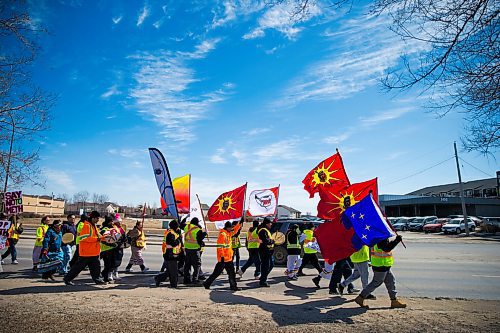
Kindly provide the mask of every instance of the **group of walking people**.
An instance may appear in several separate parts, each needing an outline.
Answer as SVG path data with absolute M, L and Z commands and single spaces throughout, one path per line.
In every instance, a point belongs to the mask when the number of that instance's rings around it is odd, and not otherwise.
M 41 273 L 43 279 L 55 281 L 54 275 L 58 273 L 64 276 L 63 280 L 66 285 L 73 285 L 73 281 L 81 271 L 88 268 L 93 281 L 97 284 L 109 283 L 121 279 L 118 270 L 122 263 L 125 248 L 131 247 L 131 256 L 125 271 L 130 272 L 135 264 L 140 267 L 141 273 L 150 270 L 145 266 L 142 251 L 146 246 L 146 239 L 142 223 L 137 222 L 133 229 L 127 232 L 119 214 L 106 215 L 100 229 L 97 224 L 101 216 L 98 211 L 93 211 L 87 216 L 82 214 L 77 224 L 74 214 L 67 215 L 67 221 L 55 220 L 52 224 L 50 216 L 44 216 L 36 230 L 36 236 L 33 252 L 33 271 Z M 183 277 L 183 285 L 202 285 L 208 290 L 225 269 L 227 274 L 231 291 L 239 291 L 236 274 L 240 277 L 254 264 L 254 278 L 259 280 L 259 287 L 270 287 L 267 279 L 274 266 L 273 254 L 276 241 L 271 233 L 272 220 L 266 217 L 261 222 L 254 220 L 247 232 L 245 245 L 250 257 L 240 269 L 241 232 L 244 221 L 227 222 L 219 232 L 216 243 L 216 252 L 217 262 L 211 275 L 207 279 L 201 268 L 202 257 L 207 231 L 203 230 L 198 219 L 193 217 L 188 223 L 185 217 L 182 221 L 172 220 L 164 234 L 162 245 L 163 263 L 160 274 L 154 277 L 156 287 L 168 280 L 172 288 L 178 288 L 179 276 Z M 287 267 L 285 274 L 289 280 L 296 280 L 305 275 L 303 270 L 310 263 L 319 272 L 311 281 L 319 288 L 322 279 L 329 279 L 329 294 L 343 295 L 346 288 L 349 295 L 360 291 L 351 284 L 360 278 L 363 288 L 354 301 L 362 307 L 367 307 L 365 300 L 376 299 L 372 292 L 382 284 L 386 285 L 391 301 L 391 307 L 396 308 L 407 307 L 397 297 L 394 275 L 391 270 L 393 263 L 392 251 L 402 239 L 399 235 L 393 240 L 383 240 L 370 249 L 366 245 L 349 257 L 335 262 L 326 261 L 322 268 L 318 256 L 318 248 L 314 233 L 314 224 L 307 223 L 302 231 L 298 224 L 291 224 L 285 236 L 287 255 Z M 23 230 L 15 217 L 11 217 L 12 224 L 8 236 L 8 251 L 2 255 L 2 260 L 11 255 L 13 264 L 17 264 L 15 244 Z M 373 278 L 369 283 L 369 265 L 373 270 Z M 103 270 L 99 260 L 103 261 Z

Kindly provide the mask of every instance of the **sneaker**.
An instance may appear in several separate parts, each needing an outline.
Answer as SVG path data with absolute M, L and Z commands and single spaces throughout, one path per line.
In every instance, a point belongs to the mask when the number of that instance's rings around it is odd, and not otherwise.
M 351 294 L 355 293 L 360 292 L 360 290 L 356 288 L 350 288 L 349 290 L 348 288 L 348 293 Z
M 210 289 L 210 285 L 206 284 L 207 283 L 203 283 L 203 287 L 208 290 Z
M 160 281 L 158 276 L 154 276 L 155 283 L 156 287 L 159 287 L 161 282 Z
M 37 272 L 38 270 L 37 266 L 35 264 L 32 269 L 33 272 Z
M 19 264 L 18 260 L 14 260 L 13 259 L 12 264 L 15 265 Z M 3 265 L 3 260 L 2 263 Z
M 291 281 L 295 281 L 299 279 L 295 276 L 288 276 L 288 280 Z
M 63 282 L 64 280 L 65 285 L 72 286 L 76 285 L 71 281 L 68 281 L 64 279 Z
M 314 284 L 315 284 L 317 288 L 321 288 L 319 283 L 321 279 L 321 278 L 322 277 L 318 276 L 312 279 L 312 280 Z
M 202 275 L 203 276 L 199 276 L 198 279 L 198 280 L 202 281 L 206 280 L 206 277 Z
M 371 294 L 370 294 L 364 299 L 371 300 L 376 300 L 377 299 L 376 296 L 375 296 Z
M 341 283 L 339 284 L 338 285 L 338 290 L 341 296 L 342 294 L 343 296 L 344 288 L 345 288 Z M 347 292 L 351 293 L 350 291 Z
M 258 275 L 254 275 L 254 280 L 259 280 L 260 278 L 260 274 Z
M 102 279 L 99 278 L 99 279 L 94 280 L 95 284 L 98 285 L 104 285 L 108 283 L 106 282 Z
M 334 295 L 339 295 L 338 291 L 334 289 L 330 289 L 329 292 L 329 294 Z
M 146 267 L 140 272 L 145 273 L 149 271 L 149 269 L 150 268 Z
M 53 275 L 51 275 L 47 278 L 54 282 L 56 281 L 56 280 Z
M 113 276 L 114 280 L 118 280 L 117 281 L 121 280 L 121 278 L 118 273 L 119 272 L 114 272 L 112 276 Z
M 307 275 L 302 272 L 300 270 L 297 274 L 297 276 L 305 276 Z
M 237 273 L 240 277 L 241 278 L 243 276 L 244 272 L 240 269 L 239 268 L 236 272 L 236 275 Z
M 5 265 L 5 261 L 3 259 L 0 261 L 2 265 Z

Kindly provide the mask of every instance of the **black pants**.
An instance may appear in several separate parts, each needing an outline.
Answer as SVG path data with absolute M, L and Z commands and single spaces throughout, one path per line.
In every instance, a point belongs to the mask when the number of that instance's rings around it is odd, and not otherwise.
M 16 259 L 17 261 L 17 251 L 15 246 L 17 241 L 18 240 L 15 240 L 10 238 L 8 239 L 9 245 L 9 246 L 7 250 L 1 257 L 2 260 L 8 257 L 10 253 L 13 263 Z
M 233 261 L 235 261 L 235 269 L 238 270 L 239 270 L 240 266 L 240 255 L 239 248 L 234 248 L 233 251 Z
M 47 279 L 54 275 L 57 271 L 58 270 L 53 270 L 49 271 L 42 273 L 42 279 Z
M 166 267 L 166 270 L 155 277 L 160 282 L 165 282 L 168 278 L 170 281 L 170 286 L 173 288 L 177 288 L 178 282 L 178 264 L 177 260 L 173 259 L 168 259 L 170 260 L 164 260 L 164 263 Z
M 342 276 L 346 279 L 352 274 L 352 268 L 348 259 L 344 259 L 337 261 L 333 270 L 332 273 L 331 279 L 329 285 L 329 289 L 332 290 L 337 290 L 337 285 L 341 282 Z M 352 289 L 354 285 L 350 284 L 349 283 L 348 289 Z
M 119 247 L 111 251 L 115 252 L 114 253 L 114 270 L 119 270 L 117 269 L 121 266 L 124 253 L 123 248 L 121 247 Z
M 259 254 L 261 262 L 261 267 L 260 284 L 264 284 L 267 282 L 267 278 L 269 274 L 272 270 L 274 266 L 273 252 L 271 251 L 259 251 Z
M 70 270 L 63 280 L 67 281 L 71 281 L 88 265 L 91 277 L 93 281 L 99 280 L 100 272 L 101 267 L 100 264 L 99 256 L 85 257 L 79 256 L 78 261 L 72 266 Z
M 108 282 L 109 280 L 108 275 L 113 272 L 113 271 L 115 267 L 115 253 L 114 249 L 112 249 L 107 251 L 101 252 L 101 259 L 103 259 L 104 267 L 101 273 L 102 277 L 103 277 L 104 281 Z
M 317 269 L 318 273 L 318 274 L 322 272 L 322 268 L 320 264 L 316 253 L 304 253 L 304 255 L 302 259 L 302 263 L 300 267 L 299 268 L 298 273 L 300 274 L 304 273 L 302 271 L 305 266 L 310 262 L 313 266 L 313 267 Z
M 184 280 L 185 285 L 187 283 L 194 282 L 198 281 L 199 272 L 201 265 L 201 255 L 199 250 L 189 249 L 184 250 L 186 253 L 184 267 Z M 191 278 L 190 270 L 192 266 L 193 268 L 192 280 Z
M 210 276 L 205 282 L 204 285 L 206 286 L 210 286 L 214 281 L 223 271 L 225 269 L 228 275 L 229 279 L 230 288 L 233 290 L 237 288 L 236 277 L 234 265 L 232 261 L 227 261 L 229 262 L 218 262 L 215 267 L 213 272 Z
M 248 249 L 249 254 L 249 258 L 246 262 L 242 268 L 243 273 L 244 272 L 253 264 L 255 265 L 256 269 L 254 275 L 256 277 L 260 275 L 261 271 L 261 262 L 258 249 Z

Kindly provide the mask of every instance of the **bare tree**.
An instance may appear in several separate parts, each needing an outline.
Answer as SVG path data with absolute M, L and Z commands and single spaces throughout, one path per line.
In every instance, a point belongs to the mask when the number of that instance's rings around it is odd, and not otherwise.
M 440 118 L 451 111 L 462 112 L 467 123 L 462 141 L 464 148 L 469 151 L 477 151 L 487 154 L 500 148 L 500 46 L 499 42 L 500 32 L 499 16 L 500 12 L 500 2 L 487 0 L 377 0 L 372 3 L 371 14 L 388 15 L 392 18 L 391 29 L 405 40 L 419 41 L 427 45 L 426 51 L 415 58 L 402 55 L 403 66 L 389 73 L 382 81 L 385 87 L 390 90 L 403 90 L 415 88 L 431 96 L 432 101 L 429 106 Z M 292 19 L 301 20 L 312 6 L 320 3 L 329 7 L 354 6 L 355 0 L 268 0 L 268 6 L 287 3 L 293 9 L 290 14 Z
M 97 201 L 99 204 L 103 204 L 109 201 L 109 196 L 105 194 L 99 194 L 98 197 Z
M 70 196 L 66 193 L 61 193 L 63 194 L 58 194 L 57 197 L 63 199 L 65 202 L 65 204 L 71 204 L 72 202 L 73 201 L 71 196 Z
M 93 209 L 95 210 L 96 208 L 96 203 L 98 203 L 99 198 L 99 194 L 95 193 L 93 193 L 92 196 Z
M 10 180 L 11 187 L 26 183 L 43 186 L 39 176 L 40 171 L 37 165 L 39 158 L 36 141 L 49 124 L 49 110 L 55 99 L 37 87 L 32 82 L 30 70 L 38 49 L 34 41 L 43 30 L 37 28 L 35 24 L 19 3 L 1 2 L 0 7 L 0 145 L 0 179 L 6 192 Z

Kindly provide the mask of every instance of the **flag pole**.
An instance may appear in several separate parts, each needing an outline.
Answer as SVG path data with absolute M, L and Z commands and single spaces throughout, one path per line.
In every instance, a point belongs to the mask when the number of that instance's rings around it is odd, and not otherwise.
M 278 188 L 276 200 L 276 207 L 274 215 L 275 216 L 274 219 L 276 223 L 278 219 L 278 204 L 280 188 L 280 184 L 278 184 Z
M 206 236 L 207 240 L 209 240 L 207 226 L 205 222 L 203 211 L 202 209 L 200 200 L 198 194 L 196 194 L 197 199 L 200 209 L 201 216 L 202 218 L 205 231 L 205 233 L 208 235 Z

